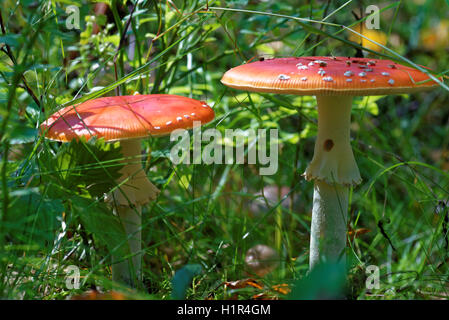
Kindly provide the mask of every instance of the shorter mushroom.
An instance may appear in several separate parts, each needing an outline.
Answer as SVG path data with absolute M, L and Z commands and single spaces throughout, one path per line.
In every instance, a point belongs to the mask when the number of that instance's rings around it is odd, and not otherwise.
M 128 238 L 129 251 L 132 257 L 124 261 L 122 257 L 114 257 L 114 263 L 112 267 L 113 280 L 135 287 L 141 282 L 142 273 L 141 262 L 142 258 L 141 241 L 141 206 L 156 199 L 159 193 L 158 189 L 150 182 L 142 168 L 141 159 L 141 140 L 149 136 L 154 137 L 167 135 L 176 129 L 191 129 L 195 121 L 204 124 L 213 120 L 214 112 L 205 102 L 175 95 L 155 94 L 153 95 L 143 95 L 108 97 L 91 100 L 75 106 L 70 106 L 58 111 L 48 118 L 41 126 L 41 132 L 49 139 L 57 141 L 66 142 L 83 137 L 88 140 L 92 137 L 104 138 L 105 141 L 120 141 L 121 149 L 124 158 L 121 162 L 125 165 L 120 170 L 121 176 L 116 182 L 119 187 L 107 197 L 107 201 L 113 203 L 115 213 L 119 217 Z

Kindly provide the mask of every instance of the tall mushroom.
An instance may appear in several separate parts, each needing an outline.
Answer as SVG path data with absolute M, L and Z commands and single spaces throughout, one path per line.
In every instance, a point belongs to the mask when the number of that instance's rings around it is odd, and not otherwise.
M 264 60 L 241 65 L 226 72 L 221 80 L 223 84 L 236 89 L 259 92 L 316 96 L 318 109 L 318 130 L 313 159 L 304 173 L 306 180 L 314 180 L 314 194 L 312 216 L 309 264 L 312 269 L 320 260 L 335 261 L 345 256 L 348 201 L 348 191 L 350 186 L 355 186 L 362 181 L 350 144 L 350 124 L 353 96 L 385 95 L 389 94 L 410 93 L 434 87 L 438 84 L 430 79 L 426 74 L 417 70 L 388 60 L 342 57 L 290 57 Z
M 67 142 L 82 137 L 89 139 L 94 136 L 110 141 L 120 141 L 124 167 L 120 169 L 121 176 L 116 182 L 120 187 L 106 198 L 113 203 L 115 213 L 119 216 L 128 237 L 129 250 L 133 258 L 123 261 L 123 257 L 114 257 L 115 262 L 112 267 L 113 280 L 135 287 L 141 280 L 142 273 L 141 266 L 142 255 L 141 250 L 141 206 L 156 199 L 159 191 L 149 180 L 142 168 L 141 161 L 141 140 L 149 136 L 156 137 L 170 134 L 173 130 L 181 128 L 188 129 L 193 127 L 194 121 L 199 121 L 202 125 L 214 119 L 214 111 L 204 102 L 176 95 L 155 94 L 153 95 L 143 95 L 108 97 L 99 98 L 85 102 L 76 106 L 70 106 L 58 111 L 48 118 L 41 126 L 41 131 L 49 139 L 63 142 Z

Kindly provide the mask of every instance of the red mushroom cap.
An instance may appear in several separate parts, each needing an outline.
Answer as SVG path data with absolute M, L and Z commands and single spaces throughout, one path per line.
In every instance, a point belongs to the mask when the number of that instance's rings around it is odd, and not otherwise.
M 127 96 L 105 97 L 87 101 L 76 106 L 69 106 L 58 111 L 48 118 L 41 126 L 41 130 L 49 139 L 66 142 L 75 138 L 84 137 L 88 139 L 94 136 L 108 141 L 166 135 L 179 128 L 189 129 L 193 127 L 193 121 L 200 121 L 202 125 L 214 120 L 214 111 L 204 102 L 181 96 L 162 94 L 154 94 L 152 95 L 139 95 Z
M 279 93 L 303 95 L 348 95 L 352 96 L 381 95 L 396 93 L 409 93 L 433 87 L 439 85 L 430 79 L 428 75 L 418 70 L 387 60 L 364 58 L 336 57 L 292 57 L 286 58 L 267 59 L 242 65 L 227 71 L 221 79 L 222 83 L 233 88 L 238 89 L 258 92 Z

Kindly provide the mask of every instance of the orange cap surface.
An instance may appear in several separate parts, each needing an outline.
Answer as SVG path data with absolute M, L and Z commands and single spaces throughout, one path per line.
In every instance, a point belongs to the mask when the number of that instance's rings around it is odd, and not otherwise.
M 108 141 L 166 135 L 179 128 L 189 129 L 193 127 L 193 121 L 200 121 L 202 125 L 214 120 L 214 111 L 204 102 L 181 96 L 164 94 L 153 94 L 151 95 L 139 95 L 127 96 L 105 97 L 87 101 L 76 106 L 69 106 L 58 111 L 48 118 L 41 126 L 41 130 L 49 139 L 66 142 L 75 138 L 84 137 L 88 139 L 94 136 Z
M 294 94 L 301 95 L 348 95 L 352 96 L 383 95 L 397 93 L 407 93 L 424 90 L 439 85 L 430 79 L 428 75 L 418 70 L 387 60 L 364 58 L 338 57 L 292 57 L 290 58 L 279 58 L 263 60 L 242 65 L 231 69 L 225 73 L 221 80 L 223 84 L 236 89 L 259 92 Z

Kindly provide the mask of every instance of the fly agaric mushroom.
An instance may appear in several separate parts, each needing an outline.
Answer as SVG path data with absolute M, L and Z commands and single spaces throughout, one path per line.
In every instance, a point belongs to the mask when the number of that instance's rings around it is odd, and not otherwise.
M 202 125 L 214 119 L 214 111 L 204 102 L 181 96 L 162 94 L 153 95 L 142 95 L 107 97 L 100 98 L 88 101 L 76 106 L 69 106 L 56 112 L 41 125 L 41 130 L 48 139 L 65 142 L 84 137 L 88 140 L 94 136 L 102 138 L 106 141 L 120 141 L 121 149 L 124 158 L 121 162 L 125 165 L 120 169 L 121 176 L 116 182 L 120 187 L 106 200 L 114 203 L 114 210 L 120 219 L 128 238 L 129 250 L 133 257 L 127 261 L 112 264 L 112 279 L 135 287 L 141 280 L 141 262 L 142 258 L 141 249 L 141 206 L 156 199 L 159 191 L 148 179 L 141 166 L 141 139 L 150 136 L 161 136 L 170 134 L 175 129 L 189 129 L 193 127 L 194 121 L 199 121 Z M 121 257 L 114 257 L 115 261 Z
M 293 57 L 262 60 L 242 65 L 227 71 L 221 79 L 223 84 L 236 89 L 258 92 L 316 96 L 318 109 L 318 130 L 313 159 L 304 173 L 306 180 L 314 180 L 314 198 L 313 202 L 309 264 L 311 269 L 322 259 L 336 261 L 345 256 L 348 201 L 349 187 L 361 183 L 361 177 L 350 144 L 350 121 L 353 96 L 385 95 L 390 94 L 411 93 L 434 87 L 438 84 L 432 80 L 423 72 L 388 60 L 342 57 Z

